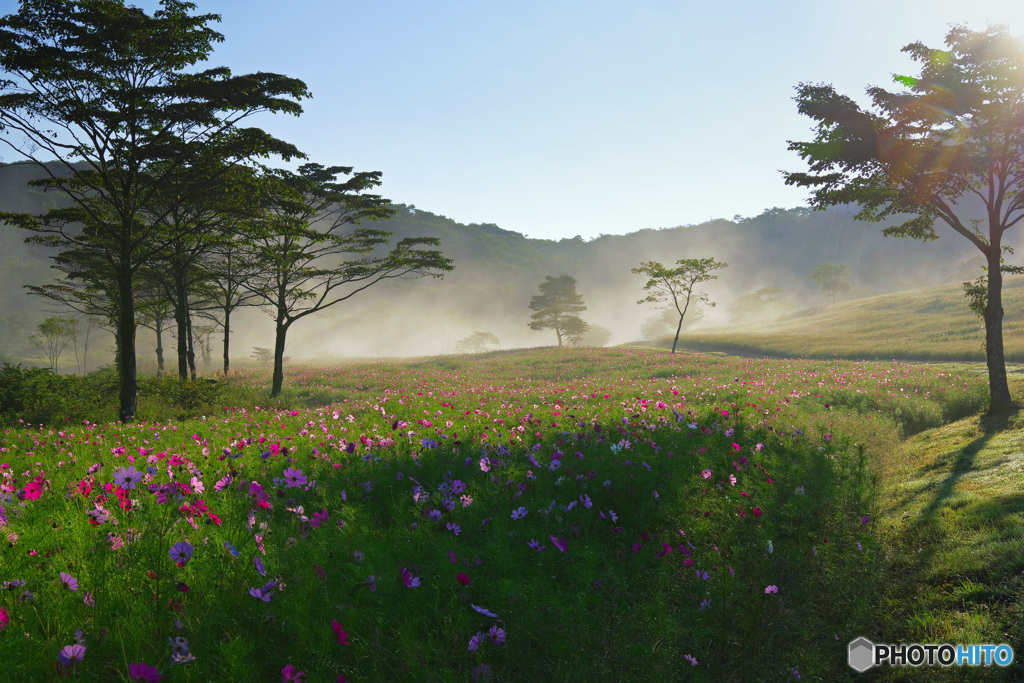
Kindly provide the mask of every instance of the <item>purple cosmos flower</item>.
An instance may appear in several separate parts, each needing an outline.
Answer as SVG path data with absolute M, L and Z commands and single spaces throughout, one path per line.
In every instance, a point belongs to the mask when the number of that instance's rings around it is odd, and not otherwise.
M 260 575 L 265 577 L 266 575 L 265 565 L 259 556 L 255 556 L 253 561 L 256 569 Z
M 778 593 L 778 587 L 775 585 L 770 585 L 765 588 L 765 593 L 768 594 L 774 594 Z
M 493 643 L 497 644 L 501 644 L 505 642 L 505 630 L 494 624 L 490 629 L 487 634 Z
M 65 584 L 68 589 L 73 591 L 77 591 L 78 587 L 78 583 L 76 578 L 67 573 L 60 572 L 61 581 Z
M 272 580 L 260 588 L 250 588 L 249 593 L 258 599 L 264 602 L 270 602 L 272 597 L 273 590 L 276 586 L 276 580 Z
M 532 539 L 528 542 L 528 546 L 538 552 L 540 552 L 546 548 L 546 546 L 542 546 L 536 539 Z
M 479 613 L 485 616 L 493 618 L 500 618 L 488 609 L 471 604 L 472 608 Z
M 317 528 L 327 521 L 328 515 L 326 509 L 322 509 L 319 513 L 314 513 L 311 523 L 314 528 Z
M 483 632 L 478 632 L 469 640 L 468 651 L 474 651 L 478 650 L 480 642 L 484 636 Z
M 301 470 L 293 467 L 289 467 L 282 473 L 288 487 L 302 487 L 307 483 L 307 479 Z
M 83 645 L 77 644 L 73 644 L 65 647 L 61 649 L 58 655 L 58 659 L 65 667 L 69 667 L 78 662 L 83 660 L 86 649 Z
M 524 518 L 528 513 L 527 509 L 523 505 L 512 511 L 511 518 L 514 520 L 518 520 Z
M 176 562 L 179 567 L 182 567 L 189 562 L 193 554 L 194 548 L 192 545 L 187 542 L 183 541 L 173 545 L 169 552 L 171 559 Z
M 453 523 L 447 523 L 447 529 L 451 531 L 456 536 L 460 534 L 461 528 L 457 525 Z
M 133 465 L 126 468 L 117 468 L 114 473 L 114 483 L 126 489 L 134 489 L 138 483 L 142 480 L 143 476 L 142 472 L 136 471 Z
M 566 553 L 566 544 L 565 539 L 559 539 L 553 535 L 549 535 L 550 540 L 552 541 L 553 545 L 561 551 Z

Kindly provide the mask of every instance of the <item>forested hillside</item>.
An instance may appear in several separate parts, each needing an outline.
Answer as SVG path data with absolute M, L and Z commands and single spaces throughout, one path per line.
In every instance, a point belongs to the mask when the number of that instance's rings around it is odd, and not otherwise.
M 623 235 L 605 235 L 587 242 L 580 237 L 556 241 L 535 239 L 489 224 L 464 225 L 429 211 L 396 203 L 396 216 L 373 226 L 394 232 L 396 237 L 417 236 L 439 237 L 444 254 L 455 261 L 455 269 L 442 280 L 426 279 L 413 282 L 385 282 L 320 315 L 298 323 L 289 339 L 288 356 L 299 357 L 318 355 L 413 355 L 452 352 L 457 341 L 477 330 L 495 333 L 505 347 L 554 344 L 554 333 L 529 331 L 528 301 L 546 275 L 572 274 L 589 307 L 581 316 L 592 325 L 605 327 L 613 333 L 611 344 L 641 339 L 641 324 L 658 313 L 651 306 L 637 306 L 643 280 L 629 271 L 643 260 L 659 260 L 667 264 L 682 258 L 714 257 L 730 264 L 707 289 L 719 306 L 703 312 L 703 323 L 742 321 L 749 310 L 749 294 L 773 286 L 781 311 L 825 305 L 830 298 L 809 276 L 823 262 L 849 265 L 849 290 L 841 296 L 851 298 L 969 279 L 980 275 L 980 266 L 966 241 L 951 237 L 927 243 L 883 237 L 880 225 L 853 221 L 850 208 L 816 212 L 804 208 L 770 209 L 755 217 L 713 220 L 699 225 L 636 229 L 628 216 L 622 216 Z M 0 353 L 19 359 L 31 358 L 34 352 L 26 339 L 53 307 L 25 293 L 21 285 L 47 282 L 55 278 L 45 248 L 23 244 L 24 234 L 6 225 L 0 232 L 0 314 L 3 318 Z M 26 186 L 40 171 L 31 165 L 18 163 L 0 167 L 0 210 L 34 213 L 57 203 L 58 197 Z M 272 346 L 270 318 L 256 310 L 247 310 L 232 324 L 234 356 L 246 359 L 254 346 Z M 141 346 L 152 345 L 152 332 L 140 330 Z M 142 363 L 151 362 L 151 351 L 141 351 Z M 743 297 L 748 295 L 747 308 L 739 307 Z

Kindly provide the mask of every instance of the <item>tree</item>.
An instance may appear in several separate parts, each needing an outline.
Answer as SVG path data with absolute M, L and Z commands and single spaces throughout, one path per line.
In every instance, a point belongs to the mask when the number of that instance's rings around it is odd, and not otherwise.
M 730 318 L 733 323 L 743 324 L 763 321 L 779 317 L 795 308 L 793 303 L 782 298 L 784 290 L 778 287 L 769 286 L 760 288 L 755 292 L 738 297 L 730 308 Z
M 572 316 L 565 319 L 562 329 L 562 334 L 571 347 L 578 347 L 582 342 L 584 338 L 590 331 L 590 325 L 578 317 Z
M 574 330 L 586 324 L 575 314 L 587 309 L 582 296 L 576 292 L 576 279 L 566 274 L 557 277 L 546 276 L 545 281 L 539 284 L 540 294 L 532 297 L 528 308 L 535 311 L 531 316 L 532 322 L 528 326 L 534 330 L 553 329 L 556 333 L 559 348 L 563 346 L 563 338 L 569 325 Z
M 983 299 L 977 299 L 976 283 L 967 283 L 971 302 L 981 306 L 986 331 L 985 343 L 990 389 L 990 414 L 1012 408 L 1005 367 L 1002 328 L 1002 273 L 1021 269 L 1003 265 L 1005 233 L 1024 218 L 1024 46 L 1001 26 L 974 33 L 962 26 L 952 26 L 945 39 L 946 49 L 932 49 L 917 41 L 902 48 L 920 67 L 919 77 L 894 76 L 900 92 L 891 92 L 879 87 L 868 88 L 872 109 L 864 109 L 829 85 L 801 83 L 797 88 L 798 111 L 816 121 L 816 137 L 810 142 L 790 142 L 788 147 L 809 164 L 808 172 L 784 172 L 786 184 L 812 189 L 812 206 L 817 209 L 844 204 L 860 205 L 856 218 L 869 221 L 896 220 L 882 231 L 887 235 L 925 240 L 937 239 L 936 220 L 975 246 L 986 260 L 986 275 L 982 283 Z
M 487 332 L 475 331 L 473 334 L 458 341 L 455 348 L 457 353 L 483 353 L 487 351 L 489 346 L 500 346 L 500 341 L 494 334 Z
M 716 261 L 713 257 L 699 259 L 681 259 L 676 262 L 676 267 L 668 268 L 656 261 L 643 262 L 639 267 L 630 270 L 634 273 L 649 277 L 643 288 L 650 294 L 636 303 L 667 303 L 665 308 L 674 308 L 679 315 L 671 353 L 675 353 L 685 317 L 691 303 L 703 303 L 713 307 L 717 305 L 705 294 L 698 294 L 694 291 L 697 285 L 717 278 L 714 271 L 727 267 L 726 263 Z
M 56 373 L 59 359 L 69 343 L 76 339 L 78 320 L 70 318 L 54 317 L 45 318 L 37 327 L 38 334 L 32 336 L 32 342 L 44 352 L 51 369 Z
M 33 184 L 60 191 L 72 201 L 72 208 L 52 210 L 42 216 L 3 215 L 5 221 L 39 233 L 31 240 L 72 251 L 87 250 L 105 261 L 114 285 L 120 417 L 124 422 L 134 420 L 137 389 L 135 343 L 136 323 L 133 287 L 137 269 L 162 247 L 167 234 L 158 227 L 160 215 L 151 202 L 157 190 L 194 173 L 197 159 L 216 157 L 231 163 L 274 154 L 288 158 L 300 155 L 295 148 L 255 128 L 242 128 L 242 119 L 261 112 L 301 113 L 298 101 L 309 95 L 303 82 L 268 72 L 235 76 L 226 68 L 194 70 L 224 37 L 207 26 L 218 18 L 217 14 L 192 15 L 195 5 L 179 0 L 164 0 L 152 16 L 119 0 L 22 0 L 19 13 L 0 18 L 0 67 L 7 77 L 0 81 L 0 140 L 45 171 L 49 176 Z
M 388 245 L 392 233 L 383 230 L 360 227 L 349 229 L 364 219 L 374 220 L 391 216 L 393 212 L 385 198 L 365 192 L 380 184 L 380 172 L 354 172 L 351 167 L 305 164 L 295 173 L 279 169 L 266 177 L 265 191 L 272 197 L 254 199 L 261 206 L 270 207 L 263 231 L 254 236 L 252 258 L 266 268 L 244 285 L 275 320 L 274 368 L 271 395 L 277 397 L 283 388 L 283 360 L 287 331 L 299 320 L 334 306 L 385 280 L 417 278 L 427 276 L 439 278 L 453 269 L 452 262 L 438 250 L 419 248 L 439 245 L 439 239 L 423 237 L 401 239 L 389 252 L 381 253 Z M 337 176 L 352 176 L 340 181 Z
M 810 275 L 811 280 L 819 285 L 823 291 L 830 293 L 831 302 L 835 304 L 837 293 L 842 292 L 846 292 L 850 290 L 850 285 L 848 281 L 850 266 L 846 264 L 834 264 L 826 262 L 816 267 Z
M 643 340 L 655 341 L 673 334 L 678 323 L 678 312 L 673 308 L 664 308 L 648 317 L 641 325 L 641 336 Z M 704 316 L 704 311 L 695 304 L 688 310 L 680 331 L 687 330 L 700 322 Z
M 582 339 L 583 346 L 600 347 L 604 347 L 608 345 L 613 337 L 613 333 L 608 329 L 602 326 L 596 325 L 591 325 L 588 332 Z

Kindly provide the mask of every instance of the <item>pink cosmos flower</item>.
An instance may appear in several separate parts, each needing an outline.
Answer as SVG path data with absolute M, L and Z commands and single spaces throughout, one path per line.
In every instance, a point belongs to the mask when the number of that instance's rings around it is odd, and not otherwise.
M 705 469 L 702 473 L 702 477 L 705 479 L 709 479 L 712 475 L 712 471 L 709 469 Z
M 0 632 L 6 630 L 10 620 L 9 614 L 7 612 L 3 607 L 0 607 Z
M 566 552 L 566 543 L 565 539 L 559 539 L 553 535 L 549 535 L 549 537 L 554 546 L 563 552 Z
M 458 583 L 465 587 L 469 586 L 471 581 L 468 576 L 464 573 L 457 573 L 456 579 Z
M 765 588 L 765 593 L 768 594 L 777 594 L 778 592 L 778 587 L 775 585 L 770 585 Z

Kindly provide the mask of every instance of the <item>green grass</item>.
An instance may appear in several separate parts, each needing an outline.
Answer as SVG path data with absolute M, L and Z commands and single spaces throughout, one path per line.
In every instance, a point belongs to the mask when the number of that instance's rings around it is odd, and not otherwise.
M 969 310 L 959 283 L 937 287 L 890 294 L 840 303 L 800 312 L 776 321 L 749 326 L 706 328 L 681 335 L 680 344 L 686 349 L 784 357 L 868 359 L 873 360 L 898 359 L 948 361 L 983 361 L 984 322 Z M 1007 277 L 1004 286 L 1004 343 L 1007 362 L 1024 363 L 1024 277 Z M 672 345 L 669 339 L 659 342 L 664 347 Z
M 1010 643 L 1019 654 L 1024 643 L 1024 464 L 1024 416 L 1016 413 L 994 418 L 967 418 L 911 437 L 880 462 L 881 489 L 878 533 L 884 553 L 884 566 L 891 583 L 887 589 L 876 632 L 876 642 Z M 977 680 L 978 671 L 955 669 L 899 672 L 902 677 L 954 680 Z M 986 672 L 989 680 L 1020 680 L 1024 671 L 1018 660 L 1011 668 Z

